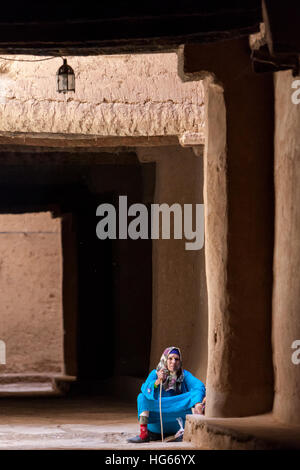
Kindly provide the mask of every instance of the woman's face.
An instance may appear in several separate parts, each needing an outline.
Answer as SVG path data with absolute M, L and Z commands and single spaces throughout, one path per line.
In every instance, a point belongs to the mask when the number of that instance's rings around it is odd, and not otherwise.
M 168 369 L 170 372 L 174 372 L 178 370 L 180 366 L 180 358 L 178 354 L 172 353 L 171 355 L 170 353 L 167 359 L 167 365 Z

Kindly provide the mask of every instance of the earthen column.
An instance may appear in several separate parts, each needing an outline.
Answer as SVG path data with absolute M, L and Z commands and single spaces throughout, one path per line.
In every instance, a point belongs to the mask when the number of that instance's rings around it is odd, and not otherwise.
M 279 420 L 289 423 L 300 424 L 300 366 L 298 362 L 300 357 L 299 346 L 293 349 L 293 343 L 300 339 L 300 318 L 299 314 L 300 296 L 300 147 L 300 104 L 292 103 L 292 93 L 296 93 L 296 89 L 292 87 L 292 82 L 300 79 L 292 77 L 291 71 L 275 73 L 275 115 L 276 119 L 275 134 L 275 191 L 276 197 L 275 228 L 274 271 L 273 309 L 273 338 L 275 378 L 274 414 Z
M 203 45 L 185 46 L 182 77 L 186 80 L 206 77 L 206 141 L 204 169 L 205 241 L 209 320 L 207 392 L 207 416 L 242 416 L 266 412 L 271 409 L 273 398 L 273 373 L 271 343 L 272 281 L 274 196 L 273 191 L 273 84 L 271 74 L 260 75 L 252 73 L 248 38 Z

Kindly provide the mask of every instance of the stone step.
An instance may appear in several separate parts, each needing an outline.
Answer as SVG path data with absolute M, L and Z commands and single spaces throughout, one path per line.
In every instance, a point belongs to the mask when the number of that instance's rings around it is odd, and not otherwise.
M 247 450 L 300 449 L 300 426 L 293 426 L 280 423 L 274 419 L 271 413 L 270 414 L 239 418 L 209 418 L 199 415 L 188 415 L 185 426 L 185 441 L 190 443 L 197 448 L 212 450 Z
M 54 394 L 54 388 L 52 382 L 28 382 L 22 383 L 24 382 L 18 382 L 14 383 L 10 383 L 0 384 L 0 396 L 5 396 L 31 394 L 29 395 L 39 394 L 37 395 L 44 394 Z
M 67 391 L 70 382 L 76 380 L 76 377 L 64 375 L 50 374 L 36 374 L 29 373 L 25 374 L 0 374 L 0 396 L 6 396 L 47 395 L 60 395 Z

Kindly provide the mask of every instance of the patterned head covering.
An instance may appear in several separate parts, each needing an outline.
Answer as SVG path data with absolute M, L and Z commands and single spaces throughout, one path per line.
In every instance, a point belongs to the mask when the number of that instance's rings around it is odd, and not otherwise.
M 183 381 L 184 377 L 182 366 L 182 357 L 179 347 L 172 346 L 165 349 L 161 357 L 156 369 L 158 371 L 164 369 L 167 373 L 166 378 L 162 385 L 165 391 L 173 389 L 176 393 L 181 391 L 181 385 Z M 176 350 L 180 358 L 180 364 L 179 368 L 175 373 L 171 373 L 168 369 L 167 362 L 168 356 L 172 353 L 170 352 L 176 353 L 172 350 Z

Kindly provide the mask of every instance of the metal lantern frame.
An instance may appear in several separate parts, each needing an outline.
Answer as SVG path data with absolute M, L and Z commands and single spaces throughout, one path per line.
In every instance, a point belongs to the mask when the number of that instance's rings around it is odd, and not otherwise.
M 75 92 L 75 75 L 73 70 L 72 67 L 67 64 L 67 59 L 63 58 L 63 64 L 58 70 L 56 76 L 57 74 L 57 91 L 60 93 Z

